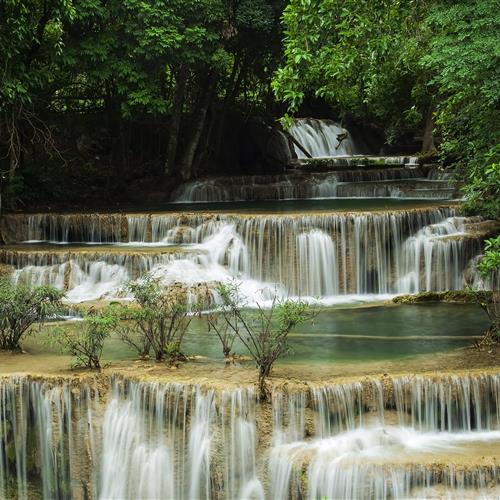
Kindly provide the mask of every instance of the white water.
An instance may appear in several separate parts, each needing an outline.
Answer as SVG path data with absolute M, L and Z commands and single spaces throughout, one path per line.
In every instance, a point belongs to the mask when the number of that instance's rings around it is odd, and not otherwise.
M 309 464 L 307 469 L 308 499 L 329 498 L 333 499 L 388 498 L 405 498 L 414 497 L 412 490 L 432 485 L 432 477 L 424 465 L 420 466 L 418 461 L 433 460 L 435 456 L 441 454 L 448 458 L 471 442 L 490 444 L 497 441 L 500 446 L 500 431 L 479 433 L 447 433 L 443 434 L 425 433 L 406 428 L 392 427 L 376 427 L 352 430 L 333 437 L 307 442 L 299 442 L 283 445 L 272 452 L 280 456 L 280 463 L 271 465 L 273 472 L 273 498 L 288 498 L 292 474 L 290 470 L 294 463 L 299 464 L 305 460 Z M 478 486 L 481 478 L 471 478 L 464 484 L 453 484 L 453 470 L 451 466 L 444 474 L 443 483 L 456 488 L 455 495 L 460 496 L 460 488 L 475 486 L 475 495 L 480 493 Z M 486 488 L 487 481 L 483 481 Z
M 338 271 L 334 263 L 336 262 L 335 247 L 332 238 L 324 232 L 319 230 L 313 230 L 309 232 L 302 233 L 297 236 L 298 261 L 298 274 L 304 277 L 304 285 L 308 291 L 308 295 L 313 296 L 330 296 L 335 295 L 339 287 Z
M 138 254 L 100 253 L 91 254 L 68 251 L 67 255 L 62 253 L 43 255 L 37 252 L 17 257 L 14 253 L 6 260 L 16 266 L 11 279 L 16 283 L 26 283 L 34 286 L 45 285 L 51 285 L 66 292 L 66 300 L 74 303 L 102 298 L 116 298 L 123 297 L 122 288 L 131 279 L 135 279 L 144 273 L 173 261 L 177 256 L 173 254 L 143 255 Z
M 205 391 L 196 386 L 192 387 L 175 384 L 159 385 L 129 383 L 127 387 L 128 396 L 117 389 L 107 408 L 104 422 L 100 498 L 105 499 L 171 499 L 191 499 L 212 498 L 214 474 L 216 469 L 221 471 L 226 499 L 246 498 L 258 500 L 263 497 L 263 488 L 256 474 L 256 435 L 254 409 L 255 397 L 252 390 L 239 389 L 218 394 L 211 390 Z M 159 474 L 161 478 L 155 478 L 155 474 Z
M 93 434 L 91 412 L 95 404 L 90 387 L 71 390 L 65 383 L 61 386 L 30 381 L 21 377 L 13 377 L 0 380 L 0 498 L 18 498 L 22 500 L 34 497 L 32 487 L 40 491 L 38 497 L 48 500 L 55 498 L 68 498 L 67 492 L 79 490 L 86 482 L 89 492 L 93 490 L 92 478 L 82 466 L 85 460 L 92 459 L 95 451 L 92 439 Z
M 428 179 L 420 168 L 410 169 L 401 167 L 389 168 L 374 169 L 360 168 L 356 170 L 343 170 L 328 172 L 300 172 L 262 176 L 246 176 L 216 177 L 189 182 L 182 185 L 173 193 L 172 200 L 181 203 L 224 202 L 241 201 L 311 199 L 348 198 L 378 198 L 382 197 L 409 198 L 449 199 L 456 195 L 454 185 L 449 181 Z M 134 217 L 129 217 L 129 234 L 134 234 L 136 229 Z
M 411 293 L 420 291 L 445 290 L 460 290 L 464 285 L 463 267 L 464 263 L 460 260 L 463 253 L 465 231 L 464 224 L 468 219 L 457 217 L 452 217 L 440 222 L 423 227 L 415 235 L 408 238 L 403 245 L 402 254 L 402 260 L 403 266 L 398 278 L 398 287 L 402 292 Z
M 330 120 L 321 120 L 309 118 L 297 119 L 294 124 L 290 129 L 290 133 L 312 157 L 326 157 L 351 155 L 356 154 L 355 148 L 351 137 L 348 131 L 336 123 Z M 295 151 L 298 158 L 304 158 L 307 156 L 294 144 Z M 338 138 L 347 133 L 347 138 L 341 141 Z
M 205 285 L 212 301 L 217 301 L 214 284 L 236 280 L 240 282 L 242 296 L 250 303 L 271 301 L 274 295 L 319 299 L 326 304 L 365 301 L 400 293 L 462 289 L 470 277 L 471 262 L 481 250 L 479 239 L 467 234 L 467 225 L 479 219 L 454 217 L 452 209 L 426 209 L 428 210 L 365 213 L 338 213 L 313 215 L 242 215 L 164 214 L 129 217 L 129 237 L 138 240 L 135 245 L 158 245 L 144 253 L 134 253 L 134 249 L 108 252 L 104 249 L 86 252 L 71 251 L 49 253 L 9 250 L 3 252 L 3 260 L 16 268 L 13 281 L 34 284 L 51 284 L 66 291 L 68 301 L 76 302 L 104 297 L 115 298 L 123 297 L 123 285 L 130 279 L 135 279 L 145 272 L 150 272 L 166 284 L 181 283 L 189 289 Z M 164 253 L 161 246 L 181 245 L 178 251 Z M 75 230 L 82 234 L 89 232 L 83 227 Z
M 42 382 L 16 377 L 0 379 L 0 498 L 32 498 L 35 491 L 43 499 L 75 497 L 82 498 L 85 494 L 104 499 L 263 499 L 288 498 L 298 492 L 309 498 L 419 498 L 424 491 L 446 489 L 452 498 L 481 496 L 494 499 L 500 485 L 499 469 L 487 461 L 482 466 L 474 464 L 500 447 L 500 374 L 457 377 L 413 377 L 376 379 L 348 384 L 313 387 L 290 393 L 274 389 L 271 408 L 258 404 L 252 388 L 217 390 L 175 383 L 143 383 L 117 379 L 112 381 L 108 402 L 99 402 L 90 385 L 77 390 L 52 382 Z M 453 462 L 461 463 L 467 454 L 466 467 L 453 467 Z M 301 485 L 301 469 L 307 476 L 307 483 Z

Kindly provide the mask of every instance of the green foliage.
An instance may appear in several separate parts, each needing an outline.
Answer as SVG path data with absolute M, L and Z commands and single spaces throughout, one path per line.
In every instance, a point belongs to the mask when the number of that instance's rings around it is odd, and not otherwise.
M 5 0 L 0 5 L 0 47 L 2 71 L 0 73 L 0 172 L 9 172 L 11 180 L 21 161 L 24 144 L 28 142 L 39 145 L 52 154 L 54 150 L 51 132 L 41 116 L 47 109 L 47 103 L 50 98 L 55 75 L 63 49 L 63 24 L 73 18 L 75 11 L 71 0 Z
M 194 305 L 189 308 L 185 297 L 179 296 L 176 291 L 165 287 L 157 280 L 147 275 L 137 281 L 131 282 L 127 285 L 127 289 L 134 298 L 138 306 L 132 306 L 121 309 L 121 318 L 127 321 L 119 327 L 119 335 L 125 343 L 136 350 L 141 357 L 147 357 L 152 353 L 158 363 L 166 358 L 169 362 L 184 359 L 181 350 L 182 342 L 198 306 Z
M 438 125 L 443 137 L 441 152 L 448 162 L 468 168 L 471 161 L 476 159 L 485 169 L 491 162 L 485 162 L 481 156 L 486 154 L 491 147 L 498 144 L 500 137 L 498 104 L 500 97 L 498 82 L 500 75 L 498 33 L 500 26 L 500 14 L 497 3 L 492 0 L 477 0 L 473 2 L 463 0 L 456 2 L 438 2 L 432 6 L 425 23 L 434 33 L 428 45 L 429 51 L 421 57 L 421 66 L 428 71 L 430 76 L 428 84 L 431 90 L 438 95 L 436 116 Z
M 164 350 L 165 358 L 170 362 L 179 361 L 183 361 L 187 360 L 186 356 L 181 352 L 181 346 L 180 342 L 174 341 L 173 342 L 169 342 L 165 345 Z
M 323 98 L 340 115 L 351 114 L 365 121 L 374 119 L 385 129 L 387 143 L 410 127 L 423 126 L 425 117 L 433 116 L 437 134 L 441 135 L 440 156 L 444 165 L 453 165 L 467 182 L 464 192 L 467 210 L 494 218 L 500 217 L 499 176 L 500 110 L 500 55 L 498 37 L 500 26 L 500 10 L 494 0 L 424 2 L 420 1 L 379 0 L 372 2 L 325 0 L 291 0 L 284 13 L 285 39 L 285 62 L 275 75 L 273 87 L 277 97 L 286 103 L 289 113 L 295 113 L 308 95 Z
M 284 51 L 285 63 L 276 73 L 273 83 L 275 94 L 287 104 L 289 112 L 295 113 L 308 94 L 322 98 L 342 114 L 349 113 L 365 119 L 376 118 L 393 129 L 402 126 L 406 120 L 413 123 L 422 117 L 417 109 L 412 107 L 414 103 L 412 92 L 420 77 L 417 67 L 420 54 L 418 47 L 427 34 L 419 29 L 418 23 L 422 17 L 423 9 L 420 1 L 378 0 L 373 2 L 318 0 L 307 1 L 291 0 L 284 12 L 283 21 L 285 28 Z M 403 116 L 404 109 L 413 111 Z
M 78 324 L 76 328 L 68 327 L 57 328 L 52 331 L 50 338 L 51 342 L 59 346 L 63 352 L 67 353 L 74 357 L 73 367 L 82 367 L 101 370 L 101 359 L 105 341 L 117 326 L 119 318 L 114 307 L 110 307 L 98 312 L 91 312 L 85 315 L 81 324 Z
M 0 23 L 0 45 L 2 52 L 2 70 L 0 78 L 0 111 L 6 111 L 9 107 L 30 104 L 37 89 L 41 89 L 51 81 L 51 66 L 62 52 L 63 46 L 63 22 L 72 18 L 75 12 L 71 0 L 54 0 L 50 1 L 32 0 L 4 0 L 1 6 L 2 17 Z
M 500 235 L 493 238 L 489 239 L 485 241 L 484 250 L 484 255 L 478 265 L 478 269 L 481 275 L 485 278 L 496 272 L 500 271 Z
M 76 0 L 76 16 L 67 32 L 64 59 L 69 84 L 64 91 L 70 105 L 75 94 L 82 96 L 77 105 L 90 109 L 101 106 L 112 99 L 122 115 L 129 118 L 141 113 L 164 114 L 172 111 L 174 89 L 180 65 L 187 66 L 190 76 L 186 105 L 196 104 L 196 95 L 209 74 L 214 74 L 220 82 L 222 92 L 231 92 L 231 73 L 243 64 L 245 72 L 261 71 L 272 48 L 280 40 L 276 36 L 281 2 L 261 0 L 257 1 L 244 0 L 234 4 L 225 0 L 201 0 L 194 2 L 179 0 L 137 0 L 98 2 L 91 0 Z
M 34 323 L 43 323 L 47 318 L 56 314 L 61 306 L 62 293 L 53 287 L 44 286 L 32 288 L 23 284 L 13 285 L 8 279 L 0 279 L 0 349 L 7 350 L 17 350 L 21 348 L 20 343 L 23 337 Z
M 36 203 L 39 198 L 53 202 L 54 194 L 66 193 L 74 172 L 85 168 L 87 162 L 97 163 L 97 170 L 110 172 L 121 180 L 125 171 L 130 176 L 158 168 L 169 141 L 159 139 L 162 134 L 178 135 L 169 128 L 171 115 L 180 111 L 182 132 L 176 157 L 178 166 L 191 141 L 196 149 L 201 137 L 208 144 L 210 134 L 217 134 L 225 115 L 209 114 L 209 120 L 202 120 L 202 134 L 196 134 L 196 115 L 209 89 L 208 106 L 227 108 L 251 106 L 265 112 L 269 94 L 269 80 L 279 57 L 281 0 L 198 0 L 194 2 L 179 0 L 46 0 L 5 0 L 0 6 L 0 52 L 2 56 L 2 71 L 0 75 L 0 173 L 8 172 L 11 184 L 17 171 L 25 181 L 21 201 Z M 154 124 L 154 133 L 149 132 L 146 139 L 158 144 L 146 159 L 142 156 L 145 148 L 135 146 L 127 147 L 127 136 L 136 128 L 144 129 L 146 124 Z M 93 133 L 100 138 L 99 153 L 83 151 L 78 142 L 81 137 Z M 179 100 L 175 99 L 177 86 L 185 78 L 185 87 Z M 19 198 L 18 190 L 8 189 L 9 202 Z M 47 160 L 53 160 L 59 169 L 46 168 Z M 48 176 L 52 177 L 52 183 L 36 183 Z M 96 180 L 95 185 L 102 189 L 106 184 Z M 42 171 L 40 175 L 32 175 L 34 169 Z
M 307 303 L 301 301 L 281 300 L 274 298 L 269 309 L 265 309 L 258 304 L 255 311 L 246 309 L 247 306 L 240 295 L 238 286 L 235 282 L 230 284 L 220 284 L 217 289 L 222 300 L 222 304 L 217 311 L 224 319 L 234 334 L 243 344 L 259 369 L 258 386 L 261 399 L 267 399 L 266 381 L 275 362 L 289 352 L 288 334 L 297 326 L 311 320 L 314 316 L 314 312 Z
M 500 161 L 500 145 L 491 150 L 484 160 L 485 167 L 480 163 L 479 159 L 471 159 L 471 165 L 468 177 L 469 182 L 464 186 L 463 191 L 465 197 L 464 210 L 468 213 L 476 213 L 491 219 L 500 219 L 500 162 L 491 163 L 494 156 L 497 161 Z
M 229 310 L 222 314 L 219 307 L 216 307 L 206 315 L 209 332 L 214 332 L 221 344 L 224 357 L 226 360 L 230 357 L 233 346 L 236 339 L 235 326 L 237 322 L 237 318 L 235 314 Z
M 496 343 L 500 340 L 500 291 L 495 291 L 488 293 L 470 288 L 466 288 L 474 302 L 480 306 L 487 315 L 490 321 L 490 325 L 483 335 L 483 338 L 476 345 L 477 347 L 486 346 Z
M 480 0 L 469 2 L 463 0 L 458 2 L 440 2 L 433 6 L 426 21 L 429 28 L 435 32 L 429 43 L 429 52 L 422 57 L 421 64 L 431 76 L 429 86 L 438 96 L 436 114 L 436 121 L 443 138 L 440 150 L 444 162 L 453 164 L 467 180 L 464 192 L 466 199 L 465 210 L 493 218 L 500 218 L 500 111 L 500 88 L 498 84 L 500 77 L 500 55 L 498 37 L 500 26 L 500 12 L 494 0 Z
M 488 300 L 491 296 L 491 292 L 482 290 L 480 291 L 473 290 L 467 286 L 464 290 L 456 290 L 441 292 L 420 292 L 416 294 L 406 294 L 397 296 L 392 299 L 393 302 L 399 304 L 416 304 L 428 302 L 438 302 L 461 303 L 476 303 L 478 299 L 483 300 Z

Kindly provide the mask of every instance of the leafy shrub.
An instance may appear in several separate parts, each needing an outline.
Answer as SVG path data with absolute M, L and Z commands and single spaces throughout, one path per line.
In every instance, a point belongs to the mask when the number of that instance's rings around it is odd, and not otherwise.
M 69 354 L 75 358 L 73 366 L 101 370 L 101 359 L 105 340 L 109 337 L 118 322 L 118 317 L 114 312 L 114 308 L 110 307 L 102 311 L 88 313 L 84 316 L 82 324 L 78 324 L 76 328 L 58 328 L 53 330 L 51 338 L 54 343 L 60 346 L 61 350 Z
M 245 310 L 245 304 L 240 295 L 236 284 L 222 284 L 217 288 L 223 303 L 219 313 L 225 318 L 230 328 L 243 344 L 259 369 L 258 382 L 259 395 L 262 400 L 266 399 L 268 395 L 266 385 L 266 381 L 276 361 L 289 352 L 288 335 L 295 327 L 312 319 L 315 313 L 306 302 L 287 300 L 281 301 L 275 297 L 269 309 L 265 309 L 258 304 L 255 311 Z
M 58 312 L 61 306 L 62 292 L 50 286 L 30 287 L 24 284 L 14 285 L 7 279 L 0 279 L 0 350 L 21 350 L 20 341 L 34 323 L 41 323 Z
M 481 275 L 485 278 L 491 274 L 500 270 L 500 234 L 494 238 L 489 239 L 485 241 L 484 251 L 484 255 L 478 265 L 478 269 Z
M 121 325 L 119 332 L 121 339 L 128 345 L 136 350 L 141 357 L 147 357 L 152 353 L 158 362 L 167 359 L 171 361 L 183 358 L 181 351 L 182 342 L 191 322 L 196 306 L 189 308 L 185 300 L 170 289 L 163 286 L 160 282 L 149 275 L 139 280 L 128 284 L 127 289 L 133 296 L 138 306 L 130 306 L 122 310 L 122 318 L 128 320 Z

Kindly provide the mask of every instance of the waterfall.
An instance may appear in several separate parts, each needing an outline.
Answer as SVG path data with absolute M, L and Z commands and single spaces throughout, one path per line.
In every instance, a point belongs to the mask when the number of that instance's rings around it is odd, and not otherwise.
M 23 223 L 23 231 L 26 235 L 25 240 L 33 242 L 44 241 L 59 243 L 79 242 L 92 243 L 101 243 L 116 242 L 121 240 L 121 231 L 122 219 L 120 215 L 92 214 L 35 214 L 27 216 Z
M 399 425 L 419 430 L 435 432 L 444 431 L 458 431 L 465 432 L 473 430 L 485 431 L 500 430 L 500 375 L 479 375 L 475 376 L 443 376 L 436 380 L 428 377 L 419 376 L 395 377 L 385 381 L 374 379 L 363 383 L 359 382 L 311 387 L 312 405 L 316 413 L 315 427 L 317 436 L 323 438 L 362 427 L 366 424 L 365 417 L 370 415 L 370 421 L 381 425 L 385 422 L 383 417 L 386 410 L 396 411 Z
M 305 150 L 313 157 L 342 156 L 355 154 L 355 147 L 349 132 L 336 123 L 330 120 L 321 120 L 310 118 L 297 119 L 290 129 L 290 133 Z M 294 148 L 298 158 L 304 158 L 307 156 L 295 144 Z
M 335 252 L 335 248 L 331 237 L 322 231 L 314 230 L 307 233 L 302 233 L 297 236 L 298 264 L 298 274 L 304 277 L 305 281 L 304 285 L 308 291 L 308 295 L 315 296 L 320 296 L 325 295 L 330 296 L 339 294 L 337 268 L 331 264 L 336 262 Z
M 279 439 L 274 439 L 268 462 L 271 498 L 420 498 L 435 495 L 435 490 L 442 492 L 443 488 L 450 498 L 469 498 L 471 493 L 486 498 L 497 498 L 500 469 L 495 465 L 475 466 L 466 461 L 464 465 L 454 466 L 452 457 L 457 457 L 459 464 L 470 443 L 486 446 L 493 442 L 500 442 L 500 377 L 496 375 L 444 376 L 437 379 L 421 376 L 413 376 L 366 380 L 358 382 L 312 387 L 306 390 L 310 395 L 314 412 L 314 440 L 305 440 L 304 404 L 285 404 L 286 397 L 278 393 L 273 395 L 274 426 Z M 292 422 L 301 422 L 302 427 L 288 434 L 292 439 L 283 438 L 283 414 Z M 306 393 L 291 394 L 290 401 L 305 401 Z M 395 420 L 392 412 L 396 412 L 395 425 L 387 425 L 385 420 Z M 437 467 L 439 460 L 443 460 L 441 467 Z
M 437 382 L 421 377 L 406 377 L 393 380 L 394 398 L 401 426 L 410 424 L 414 428 L 431 431 L 458 430 L 463 431 L 500 429 L 500 377 L 489 377 L 485 376 L 471 377 L 457 377 L 453 376 Z
M 316 434 L 319 438 L 324 438 L 333 434 L 352 429 L 354 429 L 357 425 L 361 425 L 362 421 L 356 421 L 359 416 L 361 419 L 364 412 L 363 403 L 363 387 L 361 383 L 355 383 L 353 384 L 343 384 L 318 388 L 312 388 L 312 392 L 313 406 L 316 411 L 316 420 L 315 424 Z
M 215 300 L 214 283 L 240 280 L 243 294 L 252 302 L 270 300 L 277 289 L 283 295 L 310 297 L 333 300 L 351 297 L 356 300 L 364 296 L 462 289 L 470 277 L 474 260 L 481 250 L 481 235 L 473 230 L 480 219 L 456 217 L 452 208 L 434 208 L 363 213 L 271 214 L 171 214 L 135 215 L 133 219 L 123 218 L 132 227 L 130 237 L 137 240 L 134 247 L 118 245 L 111 249 L 97 246 L 77 248 L 61 246 L 49 250 L 9 247 L 0 250 L 0 262 L 14 267 L 13 281 L 31 284 L 50 284 L 66 291 L 68 300 L 76 302 L 104 297 L 121 297 L 124 283 L 149 271 L 166 284 L 179 283 L 188 288 L 202 286 L 212 290 L 209 295 Z M 89 216 L 89 224 L 94 223 L 93 216 Z
M 262 498 L 257 493 L 263 491 L 256 469 L 255 396 L 252 389 L 237 389 L 216 394 L 213 390 L 205 390 L 198 386 L 187 386 L 179 384 L 152 384 L 126 381 L 123 385 L 117 382 L 113 390 L 114 394 L 107 408 L 104 421 L 100 497 L 106 499 L 165 498 L 213 498 L 215 488 L 224 489 L 226 498 Z M 244 496 L 250 491 L 255 496 Z
M 350 383 L 300 386 L 290 392 L 277 386 L 273 389 L 271 405 L 258 403 L 253 388 L 218 389 L 189 384 L 134 381 L 120 378 L 101 379 L 99 397 L 90 379 L 79 388 L 57 380 L 38 381 L 25 377 L 0 378 L 0 498 L 96 498 L 109 499 L 162 498 L 203 498 L 250 499 L 303 497 L 314 498 L 418 498 L 432 496 L 435 488 L 457 498 L 472 493 L 494 498 L 500 484 L 499 467 L 484 458 L 488 448 L 500 442 L 500 374 L 432 377 L 420 376 L 368 378 Z
M 323 172 L 293 172 L 284 174 L 261 176 L 247 176 L 215 177 L 189 182 L 182 185 L 173 193 L 172 200 L 176 202 L 188 202 L 192 203 L 300 199 L 359 197 L 392 197 L 450 199 L 455 193 L 455 187 L 448 181 L 426 179 L 423 169 L 417 168 L 413 169 L 386 167 L 377 168 Z
M 129 242 L 137 242 L 142 243 L 146 241 L 148 224 L 149 222 L 148 217 L 141 216 L 137 216 L 129 215 L 127 218 L 127 230 L 128 238 Z
M 443 221 L 423 227 L 417 233 L 406 240 L 403 246 L 401 274 L 398 279 L 398 289 L 405 293 L 417 292 L 423 290 L 427 291 L 438 290 L 454 290 L 461 289 L 464 284 L 464 269 L 471 258 L 471 254 L 467 256 L 467 262 L 461 261 L 462 256 L 468 254 L 464 250 L 467 243 L 464 223 L 472 220 L 458 217 L 450 217 Z
M 457 498 L 468 489 L 473 491 L 474 495 L 485 493 L 489 482 L 498 483 L 498 470 L 494 466 L 489 470 L 473 469 L 462 476 L 456 474 L 453 466 L 443 466 L 440 476 L 431 472 L 428 464 L 403 464 L 414 454 L 431 451 L 445 454 L 468 441 L 468 435 L 450 435 L 445 438 L 431 434 L 425 435 L 412 431 L 397 429 L 374 429 L 353 431 L 305 446 L 301 451 L 313 455 L 307 471 L 308 499 L 331 498 L 422 498 L 422 490 L 441 484 L 449 488 L 452 492 L 452 498 Z M 476 440 L 486 442 L 491 435 L 486 434 L 475 436 Z M 401 466 L 397 461 L 404 461 Z M 500 433 L 493 437 L 498 439 Z M 377 464 L 377 460 L 384 464 Z
M 91 388 L 85 387 L 79 390 L 69 388 L 67 384 L 56 386 L 19 377 L 13 377 L 9 379 L 0 379 L 0 498 L 16 498 L 23 499 L 32 498 L 32 489 L 39 489 L 41 498 L 48 500 L 56 498 L 67 498 L 72 495 L 81 496 L 85 494 L 82 490 L 84 483 L 89 493 L 93 488 L 93 481 L 82 464 L 87 459 L 91 460 L 94 452 L 90 438 L 92 422 L 85 410 L 93 404 Z
M 305 422 L 306 402 L 307 398 L 305 392 L 299 392 L 288 394 L 278 391 L 274 391 L 272 395 L 273 423 L 273 445 L 277 446 L 300 440 L 305 436 Z
M 55 252 L 25 251 L 21 252 L 6 250 L 1 252 L 3 262 L 14 267 L 12 278 L 14 283 L 25 283 L 33 286 L 46 285 L 51 285 L 61 290 L 65 291 L 67 299 L 72 302 L 78 302 L 97 299 L 104 297 L 119 297 L 125 284 L 131 279 L 135 279 L 143 274 L 161 266 L 165 266 L 177 259 L 186 258 L 186 253 L 162 253 L 152 254 L 124 251 L 124 253 L 111 252 L 77 251 L 72 250 Z
M 218 264 L 229 265 L 229 274 L 262 282 L 283 284 L 291 295 L 312 296 L 377 293 L 381 294 L 405 292 L 410 288 L 405 277 L 411 268 L 417 276 L 424 271 L 431 277 L 431 289 L 442 290 L 451 282 L 457 290 L 464 287 L 464 272 L 468 262 L 478 252 L 478 245 L 458 238 L 464 236 L 462 229 L 455 227 L 452 232 L 439 240 L 439 250 L 430 254 L 430 265 L 424 266 L 409 249 L 413 246 L 411 235 L 430 225 L 423 233 L 432 233 L 432 226 L 441 223 L 454 225 L 447 220 L 454 211 L 447 209 L 424 210 L 359 214 L 291 215 L 269 215 L 239 216 L 222 214 L 215 216 L 187 215 L 181 218 L 158 215 L 152 217 L 152 241 L 178 240 L 180 235 L 184 244 L 199 245 L 213 255 Z M 216 250 L 211 238 L 228 238 L 223 234 L 231 234 L 231 240 L 238 250 L 231 253 L 226 250 L 233 247 L 218 241 Z M 317 281 L 307 279 L 313 272 L 324 278 Z M 427 285 L 419 283 L 415 291 L 425 290 Z M 434 238 L 430 237 L 430 245 L 434 245 Z M 450 259 L 444 262 L 446 251 Z M 443 265 L 438 274 L 438 263 Z

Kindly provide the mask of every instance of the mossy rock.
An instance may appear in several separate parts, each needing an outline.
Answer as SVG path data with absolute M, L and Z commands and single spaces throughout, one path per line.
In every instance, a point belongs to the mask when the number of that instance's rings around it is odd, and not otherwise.
M 395 304 L 413 304 L 433 302 L 462 303 L 477 303 L 478 301 L 487 302 L 491 300 L 492 292 L 486 291 L 472 292 L 465 290 L 461 291 L 431 292 L 421 292 L 416 294 L 400 295 L 392 299 Z
M 420 165 L 429 164 L 437 164 L 439 161 L 439 156 L 438 151 L 434 149 L 432 150 L 418 153 L 417 158 L 418 156 L 418 161 Z
M 13 267 L 7 264 L 0 264 L 0 279 L 8 277 L 13 273 L 14 269 Z
M 309 158 L 300 160 L 299 167 L 307 171 L 337 171 L 357 169 L 386 168 L 391 168 L 404 167 L 404 162 L 399 163 L 387 162 L 387 158 L 383 157 L 378 158 L 374 157 L 357 157 L 345 159 L 343 158 L 331 157 L 333 158 Z

